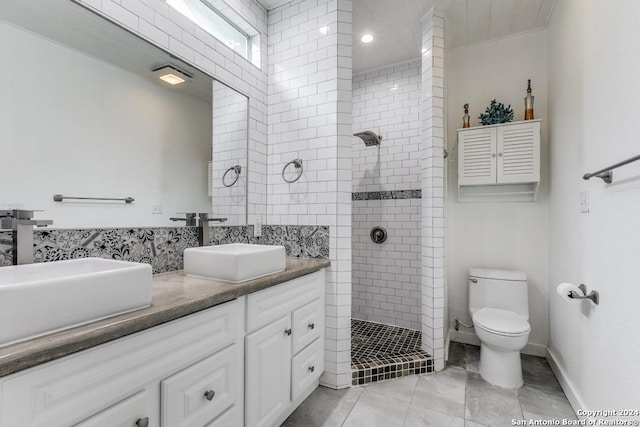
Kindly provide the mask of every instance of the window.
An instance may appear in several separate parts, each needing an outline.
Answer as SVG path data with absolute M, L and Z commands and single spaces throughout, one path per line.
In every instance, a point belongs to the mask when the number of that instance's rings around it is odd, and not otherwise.
M 254 28 L 222 0 L 166 0 L 167 4 L 181 13 L 210 34 L 259 68 L 260 68 L 260 36 L 258 31 Z

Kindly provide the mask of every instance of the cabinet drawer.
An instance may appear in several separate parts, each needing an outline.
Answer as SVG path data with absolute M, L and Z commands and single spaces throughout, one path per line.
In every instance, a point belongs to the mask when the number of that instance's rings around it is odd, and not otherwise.
M 264 326 L 318 298 L 321 298 L 324 292 L 324 270 L 322 270 L 248 295 L 247 302 L 247 331 L 251 332 Z
M 151 413 L 149 391 L 143 390 L 135 394 L 76 425 L 75 427 L 134 427 L 137 425 L 144 425 L 144 421 L 148 421 L 149 426 L 157 425 L 157 420 L 152 420 Z
M 292 326 L 293 334 L 293 354 L 297 353 L 311 342 L 323 335 L 324 327 L 324 312 L 321 298 L 316 300 L 293 312 Z
M 321 339 L 317 339 L 292 359 L 292 380 L 291 397 L 292 401 L 299 397 L 302 392 L 318 378 L 324 370 L 324 353 Z
M 162 427 L 200 427 L 213 420 L 241 399 L 239 387 L 242 382 L 242 358 L 239 345 L 235 344 L 230 347 L 206 358 L 160 382 L 161 389 Z

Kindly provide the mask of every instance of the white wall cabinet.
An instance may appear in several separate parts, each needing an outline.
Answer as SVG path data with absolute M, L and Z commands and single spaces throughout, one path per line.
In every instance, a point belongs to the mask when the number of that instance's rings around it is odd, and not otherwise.
M 251 294 L 247 298 L 247 328 L 249 333 L 246 338 L 246 400 L 245 427 L 266 427 L 278 425 L 318 386 L 319 378 L 324 369 L 324 270 L 290 281 L 285 284 L 270 288 Z
M 519 122 L 463 129 L 458 129 L 458 177 L 459 199 L 463 201 L 485 201 L 494 199 L 498 201 L 507 200 L 520 201 L 535 200 L 538 185 L 540 181 L 540 120 Z

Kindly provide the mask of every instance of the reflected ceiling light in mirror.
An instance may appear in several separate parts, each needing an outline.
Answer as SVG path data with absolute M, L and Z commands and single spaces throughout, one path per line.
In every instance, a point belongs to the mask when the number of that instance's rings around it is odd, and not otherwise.
M 366 34 L 365 34 L 361 37 L 361 41 L 364 43 L 370 43 L 372 42 L 374 38 L 372 34 L 368 33 Z
M 192 77 L 189 73 L 185 72 L 170 64 L 165 64 L 165 65 L 152 69 L 152 72 L 161 80 L 173 86 L 183 83 Z

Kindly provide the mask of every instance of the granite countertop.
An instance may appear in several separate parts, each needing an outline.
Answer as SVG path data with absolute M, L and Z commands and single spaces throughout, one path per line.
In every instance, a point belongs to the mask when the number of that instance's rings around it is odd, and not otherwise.
M 234 284 L 220 281 L 187 277 L 180 271 L 153 275 L 152 303 L 149 307 L 88 324 L 58 332 L 0 348 L 0 377 L 4 376 L 96 346 L 188 315 L 232 300 L 237 298 L 319 270 L 330 265 L 330 260 L 303 258 L 287 258 L 285 271 L 238 284 Z

